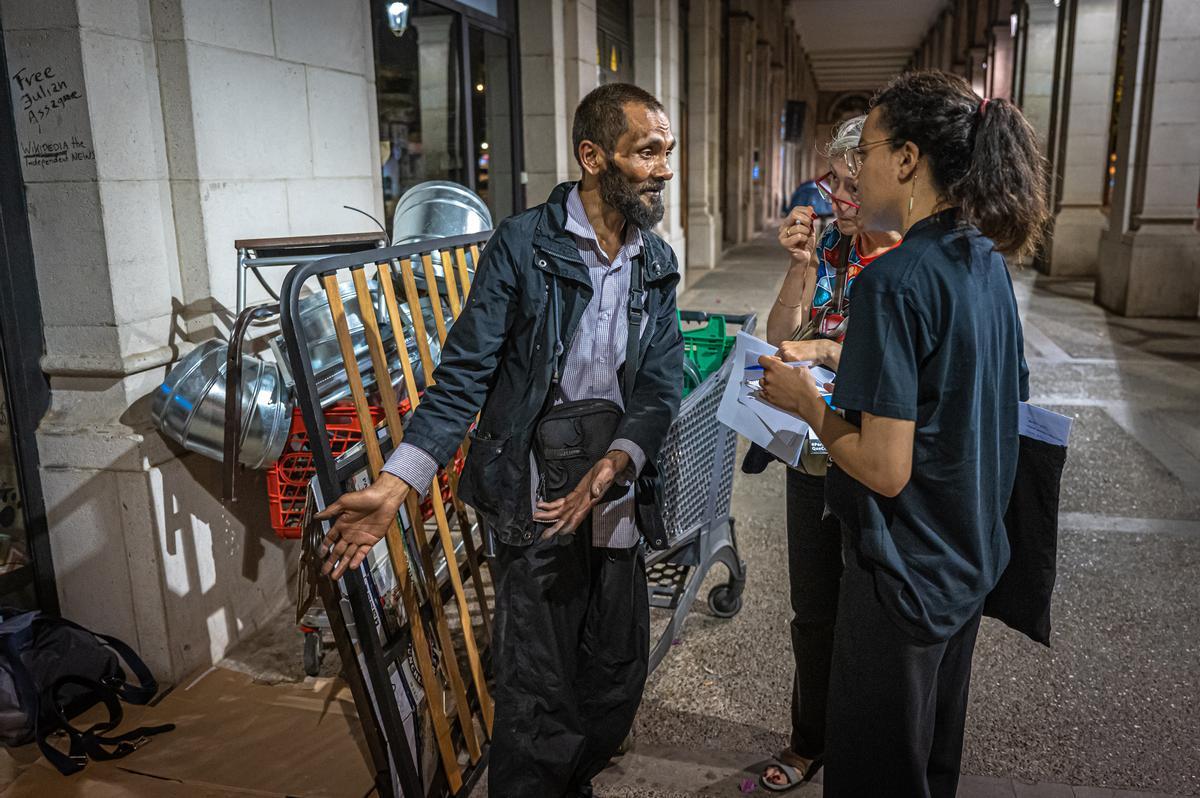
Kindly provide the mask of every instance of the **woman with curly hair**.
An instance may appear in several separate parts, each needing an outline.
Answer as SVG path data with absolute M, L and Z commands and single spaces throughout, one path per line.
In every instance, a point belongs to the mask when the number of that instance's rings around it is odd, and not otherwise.
M 963 79 L 938 72 L 914 72 L 897 77 L 875 97 L 859 143 L 848 155 L 849 172 L 857 179 L 862 216 L 867 229 L 898 229 L 904 241 L 858 275 L 854 290 L 854 320 L 845 339 L 832 401 L 845 417 L 829 408 L 804 369 L 794 369 L 776 358 L 763 358 L 765 397 L 807 419 L 832 454 L 825 499 L 843 527 L 845 564 L 838 598 L 826 733 L 824 787 L 826 796 L 954 796 L 958 783 L 971 664 L 983 603 L 1007 565 L 1010 551 L 1002 518 L 1013 486 L 1018 450 L 1018 405 L 1028 394 L 1020 319 L 1003 253 L 1027 253 L 1039 240 L 1046 218 L 1044 166 L 1031 128 L 1017 108 L 1005 100 L 981 100 Z
M 815 182 L 834 209 L 834 220 L 818 238 L 814 235 L 814 215 L 812 207 L 795 207 L 779 230 L 779 243 L 791 254 L 789 267 L 767 320 L 767 339 L 789 359 L 818 361 L 836 371 L 841 341 L 848 326 L 851 290 L 860 272 L 901 240 L 897 232 L 863 230 L 859 213 L 856 181 L 849 175 L 845 154 L 858 144 L 866 116 L 856 116 L 840 123 L 822 153 L 828 160 L 828 171 Z M 809 458 L 807 469 L 787 468 L 786 497 L 789 589 L 792 612 L 790 634 L 795 664 L 791 708 L 790 745 L 771 760 L 759 778 L 763 789 L 782 793 L 812 778 L 821 766 L 824 747 L 830 664 L 842 561 L 840 525 L 836 518 L 825 513 L 825 475 Z M 765 468 L 767 454 L 762 451 L 760 462 Z M 755 470 L 749 457 L 746 470 Z

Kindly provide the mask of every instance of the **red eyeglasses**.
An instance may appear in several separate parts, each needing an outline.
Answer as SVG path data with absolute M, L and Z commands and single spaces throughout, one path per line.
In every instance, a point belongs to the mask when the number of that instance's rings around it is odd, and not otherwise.
M 843 199 L 835 196 L 832 190 L 829 186 L 828 181 L 834 174 L 831 170 L 814 181 L 816 185 L 818 192 L 822 198 L 831 203 L 835 203 L 856 209 L 860 209 L 860 205 L 848 199 Z

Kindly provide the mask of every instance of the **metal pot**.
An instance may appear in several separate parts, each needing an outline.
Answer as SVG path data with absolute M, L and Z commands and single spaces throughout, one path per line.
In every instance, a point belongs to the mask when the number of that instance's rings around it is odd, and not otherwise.
M 192 351 L 169 372 L 165 381 L 154 394 L 152 416 L 159 430 L 167 437 L 190 450 L 222 462 L 224 441 L 226 373 L 228 345 L 216 338 L 205 342 Z M 244 354 L 242 361 L 242 418 L 240 462 L 250 468 L 267 468 L 279 458 L 287 439 L 292 416 L 292 404 L 277 364 Z
M 412 187 L 400 198 L 393 215 L 392 245 L 396 245 L 481 232 L 492 229 L 493 223 L 489 209 L 480 197 L 462 185 L 447 181 L 427 181 Z M 435 268 L 440 276 L 441 263 L 435 258 Z
M 300 303 L 300 323 L 308 347 L 312 369 L 322 406 L 326 406 L 350 397 L 350 389 L 327 298 L 322 291 L 306 297 Z M 366 388 L 374 383 L 373 369 L 359 308 L 357 293 L 352 284 L 343 284 L 340 291 L 356 359 Z M 380 323 L 380 330 L 394 386 L 398 387 L 398 396 L 403 396 L 403 373 L 394 334 L 390 324 Z M 406 348 L 419 387 L 424 388 L 424 375 L 420 363 L 415 335 L 407 303 L 400 303 Z M 421 301 L 429 346 L 435 366 L 441 356 L 430 301 L 425 297 Z M 378 282 L 372 279 L 367 286 L 378 319 L 387 318 L 380 299 Z M 452 318 L 446 313 L 446 325 L 450 325 Z

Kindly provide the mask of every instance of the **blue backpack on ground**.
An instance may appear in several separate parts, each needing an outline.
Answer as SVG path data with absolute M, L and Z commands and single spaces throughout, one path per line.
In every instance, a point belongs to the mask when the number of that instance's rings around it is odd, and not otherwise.
M 157 691 L 157 683 L 143 661 L 127 644 L 114 637 L 98 634 L 65 619 L 9 608 L 0 608 L 0 743 L 14 747 L 36 741 L 44 757 L 66 776 L 84 769 L 89 759 L 110 760 L 124 757 L 155 735 L 175 728 L 173 724 L 139 728 L 120 734 L 111 734 L 122 722 L 121 700 L 134 704 L 147 704 Z M 70 720 L 102 703 L 110 717 L 85 729 L 74 727 Z M 50 737 L 62 734 L 70 741 L 66 754 L 51 745 Z M 138 682 L 128 683 L 122 659 Z

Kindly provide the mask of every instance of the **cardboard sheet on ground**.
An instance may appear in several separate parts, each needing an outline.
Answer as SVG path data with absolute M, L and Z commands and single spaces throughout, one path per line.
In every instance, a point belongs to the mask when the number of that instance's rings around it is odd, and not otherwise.
M 793 467 L 798 464 L 804 440 L 811 434 L 810 426 L 798 416 L 767 403 L 756 396 L 757 381 L 750 378 L 756 373 L 745 371 L 757 367 L 759 357 L 763 355 L 775 355 L 777 348 L 763 340 L 743 332 L 738 332 L 733 355 L 734 370 L 726 386 L 718 412 L 718 420 Z M 833 373 L 819 367 L 810 367 L 809 370 L 818 386 L 833 381 Z
M 155 738 L 123 760 L 90 763 L 81 774 L 65 778 L 40 758 L 0 794 L 5 798 L 44 796 L 191 798 L 202 796 L 366 796 L 373 790 L 369 756 L 349 689 L 339 679 L 318 679 L 296 684 L 258 685 L 247 675 L 223 668 L 213 668 L 184 681 L 154 707 L 126 707 L 123 729 L 172 721 L 178 728 Z

